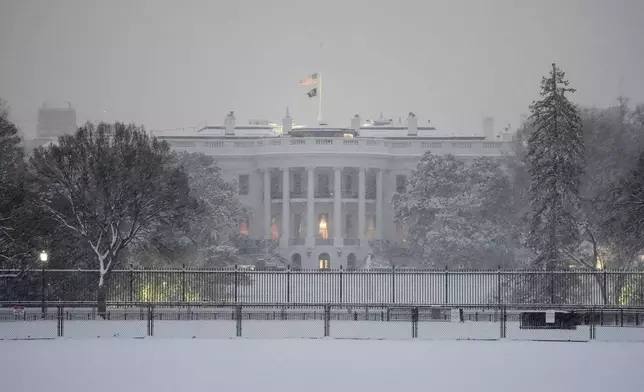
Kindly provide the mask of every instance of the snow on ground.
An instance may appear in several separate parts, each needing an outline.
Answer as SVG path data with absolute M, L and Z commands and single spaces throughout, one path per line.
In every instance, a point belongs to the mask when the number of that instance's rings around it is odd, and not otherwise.
M 461 339 L 484 340 L 500 339 L 500 323 L 492 322 L 419 322 L 418 327 L 418 338 L 422 340 L 452 340 Z M 64 321 L 64 338 L 108 338 L 147 337 L 147 321 L 132 320 L 128 321 L 84 320 Z M 336 338 L 391 339 L 412 339 L 412 322 L 390 321 L 341 321 L 331 320 L 330 325 L 330 336 Z M 324 336 L 324 324 L 322 320 L 305 320 L 274 321 L 242 320 L 242 337 L 257 338 L 318 338 Z M 228 320 L 172 321 L 154 320 L 154 338 L 230 338 L 236 336 L 236 322 Z M 578 326 L 576 330 L 538 330 L 520 329 L 517 322 L 507 322 L 506 339 L 511 340 L 543 340 L 586 341 L 590 339 L 590 326 Z M 0 339 L 53 338 L 57 337 L 57 325 L 55 321 L 39 321 L 0 322 Z M 595 339 L 601 341 L 625 341 L 644 342 L 644 327 L 623 327 L 597 326 Z
M 585 391 L 634 391 L 642 389 L 641 365 L 644 361 L 644 343 L 566 343 L 499 341 L 419 341 L 303 339 L 280 340 L 276 339 L 60 339 L 31 341 L 0 341 L 0 372 L 3 390 L 15 392 L 47 390 L 66 392 L 99 392 L 254 391 L 305 392 L 352 391 L 388 392 L 395 391 L 493 391 L 498 392 Z

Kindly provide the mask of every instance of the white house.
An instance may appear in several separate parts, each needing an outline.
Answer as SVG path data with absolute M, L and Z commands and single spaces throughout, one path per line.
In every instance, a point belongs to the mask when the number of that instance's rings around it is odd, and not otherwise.
M 287 110 L 281 125 L 267 122 L 236 125 L 234 112 L 229 113 L 222 126 L 207 126 L 192 132 L 153 132 L 159 139 L 167 141 L 177 150 L 206 153 L 215 157 L 226 178 L 237 181 L 240 200 L 252 209 L 252 218 L 240 223 L 240 232 L 251 239 L 275 241 L 281 254 L 296 268 L 351 268 L 361 264 L 371 252 L 370 241 L 397 240 L 398 232 L 390 202 L 397 189 L 404 187 L 406 178 L 424 153 L 429 150 L 437 154 L 450 154 L 467 159 L 480 156 L 502 157 L 512 151 L 508 135 L 495 135 L 488 125 L 484 136 L 440 136 L 434 127 L 419 125 L 417 117 L 412 113 L 397 124 L 390 120 L 362 121 L 358 115 L 353 117 L 349 127 L 332 127 L 325 124 L 311 127 L 295 126 Z

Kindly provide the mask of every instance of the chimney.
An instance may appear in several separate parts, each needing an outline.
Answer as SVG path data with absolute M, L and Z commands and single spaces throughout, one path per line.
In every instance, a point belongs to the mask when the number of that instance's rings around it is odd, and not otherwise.
M 351 119 L 351 128 L 358 134 L 359 134 L 361 125 L 361 119 L 359 115 L 360 114 L 355 114 Z
M 416 117 L 414 113 L 410 112 L 407 119 L 408 136 L 417 136 L 418 134 L 418 120 Z
M 290 135 L 292 128 L 292 126 L 293 122 L 291 117 L 290 116 L 289 110 L 287 107 L 285 116 L 282 121 L 282 127 L 283 135 L 286 136 Z
M 483 134 L 486 140 L 494 140 L 496 135 L 495 136 L 495 132 L 494 117 L 484 117 L 482 126 L 483 130 Z
M 225 135 L 234 135 L 235 133 L 235 122 L 234 111 L 230 111 L 230 113 L 226 116 L 224 124 L 225 126 Z

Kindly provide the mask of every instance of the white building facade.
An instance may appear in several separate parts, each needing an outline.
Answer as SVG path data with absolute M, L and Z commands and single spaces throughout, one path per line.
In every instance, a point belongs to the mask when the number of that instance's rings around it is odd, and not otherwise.
M 237 181 L 240 201 L 251 208 L 253 216 L 240 222 L 240 233 L 252 240 L 274 241 L 280 254 L 295 268 L 355 268 L 363 265 L 374 244 L 380 241 L 395 241 L 400 239 L 400 229 L 395 223 L 391 200 L 397 190 L 404 188 L 406 179 L 427 150 L 437 154 L 452 154 L 466 160 L 481 156 L 503 157 L 511 152 L 511 142 L 491 135 L 465 137 L 439 136 L 433 127 L 418 126 L 418 119 L 411 112 L 404 123 L 396 125 L 391 121 L 362 122 L 359 116 L 352 118 L 350 127 L 331 127 L 324 125 L 313 127 L 294 126 L 288 112 L 281 124 L 261 124 L 237 125 L 232 111 L 227 117 L 223 126 L 207 126 L 197 132 L 179 133 L 154 132 L 155 136 L 166 141 L 176 150 L 202 153 L 214 156 L 226 179 Z

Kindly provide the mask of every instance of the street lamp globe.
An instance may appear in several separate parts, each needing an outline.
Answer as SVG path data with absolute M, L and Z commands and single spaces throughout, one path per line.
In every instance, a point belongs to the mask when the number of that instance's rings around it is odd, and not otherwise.
M 48 255 L 46 251 L 41 251 L 39 255 L 39 258 L 42 263 L 46 263 L 48 259 Z

